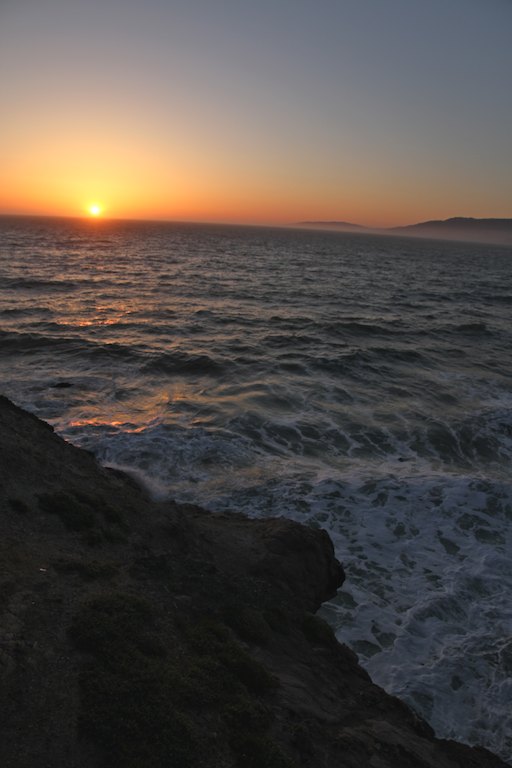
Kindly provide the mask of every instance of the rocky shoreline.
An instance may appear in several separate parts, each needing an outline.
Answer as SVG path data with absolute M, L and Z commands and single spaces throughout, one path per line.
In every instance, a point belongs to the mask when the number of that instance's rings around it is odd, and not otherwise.
M 429 726 L 398 700 L 373 684 L 352 651 L 337 642 L 328 625 L 314 613 L 341 586 L 344 576 L 327 534 L 283 519 L 250 520 L 240 515 L 214 515 L 195 507 L 153 502 L 128 476 L 99 466 L 90 454 L 65 442 L 47 425 L 0 396 L 0 751 L 3 768 L 164 768 L 235 768 L 361 768 L 496 768 L 507 765 L 487 751 L 436 738 Z

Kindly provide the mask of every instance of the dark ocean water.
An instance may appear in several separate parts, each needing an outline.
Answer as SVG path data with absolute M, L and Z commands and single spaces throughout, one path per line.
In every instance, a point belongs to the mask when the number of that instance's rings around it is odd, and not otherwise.
M 284 515 L 328 530 L 348 573 L 341 594 L 322 610 L 341 640 L 353 646 L 375 681 L 413 705 L 441 735 L 481 744 L 511 760 L 512 646 L 512 478 L 512 250 L 490 246 L 286 230 L 147 223 L 2 218 L 0 222 L 0 391 L 49 422 L 69 441 L 93 450 L 101 461 L 128 469 L 142 479 L 157 496 L 197 502 L 210 508 L 241 510 L 253 516 Z

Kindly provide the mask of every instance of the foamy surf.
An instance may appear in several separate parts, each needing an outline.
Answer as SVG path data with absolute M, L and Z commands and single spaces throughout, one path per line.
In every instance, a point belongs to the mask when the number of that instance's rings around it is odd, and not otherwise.
M 444 474 L 424 459 L 403 461 L 401 456 L 389 456 L 369 473 L 367 463 L 353 459 L 340 472 L 304 458 L 269 457 L 248 439 L 221 429 L 214 431 L 157 424 L 140 431 L 118 431 L 79 437 L 82 445 L 92 448 L 103 462 L 129 471 L 159 499 L 169 498 L 201 504 L 212 510 L 241 510 L 253 516 L 282 515 L 328 530 L 347 572 L 347 582 L 337 598 L 322 608 L 340 640 L 352 646 L 376 683 L 406 701 L 431 723 L 439 736 L 487 746 L 505 756 L 512 754 L 511 737 L 496 723 L 506 721 L 510 707 L 512 659 L 512 570 L 508 556 L 511 550 L 512 484 L 503 480 L 490 481 L 472 474 Z

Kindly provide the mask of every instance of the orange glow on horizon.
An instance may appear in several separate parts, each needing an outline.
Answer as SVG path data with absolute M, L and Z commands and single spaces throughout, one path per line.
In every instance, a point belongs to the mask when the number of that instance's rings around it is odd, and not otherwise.
M 82 133 L 70 131 L 67 136 L 59 141 L 47 132 L 25 151 L 11 152 L 3 168 L 3 183 L 0 192 L 0 213 L 58 216 L 82 216 L 92 220 L 107 217 L 103 201 L 108 201 L 108 219 L 123 219 L 228 222 L 243 224 L 259 224 L 292 225 L 303 220 L 341 220 L 365 226 L 386 227 L 413 223 L 429 219 L 442 219 L 454 215 L 497 216 L 495 206 L 476 210 L 471 203 L 454 206 L 453 200 L 459 198 L 456 179 L 440 193 L 434 180 L 425 180 L 413 197 L 407 184 L 384 176 L 376 177 L 347 167 L 343 185 L 337 178 L 319 172 L 311 175 L 284 158 L 285 171 L 278 174 L 254 163 L 248 168 L 238 163 L 236 153 L 217 157 L 183 143 L 179 152 L 172 146 L 159 154 L 158 148 L 142 144 L 135 138 L 104 130 L 102 137 L 94 141 L 89 132 L 87 143 Z
M 100 137 L 90 116 L 84 116 L 82 125 L 68 117 L 64 132 L 57 133 L 51 119 L 47 117 L 38 124 L 38 140 L 27 146 L 17 145 L 13 136 L 11 150 L 2 169 L 2 188 L 0 192 L 0 212 L 52 216 L 85 216 L 91 220 L 104 218 L 107 214 L 102 201 L 108 201 L 108 219 L 147 219 L 185 221 L 200 221 L 287 225 L 306 220 L 341 220 L 368 226 L 390 226 L 452 215 L 455 190 L 446 185 L 441 195 L 435 183 L 425 181 L 415 196 L 411 196 L 409 186 L 399 180 L 373 174 L 357 165 L 344 167 L 342 185 L 338 174 L 324 168 L 312 170 L 296 164 L 292 155 L 276 159 L 273 155 L 260 162 L 245 155 L 241 161 L 239 148 L 215 152 L 182 136 L 182 142 L 163 146 L 156 135 L 154 142 L 140 140 L 140 134 L 119 131 L 115 121 L 104 126 Z M 464 206 L 464 213 L 471 215 L 472 208 Z

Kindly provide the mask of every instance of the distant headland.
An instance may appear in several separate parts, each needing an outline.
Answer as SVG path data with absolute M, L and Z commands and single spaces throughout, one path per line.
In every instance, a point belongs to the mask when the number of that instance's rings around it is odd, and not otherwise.
M 374 234 L 383 234 L 425 238 L 479 242 L 503 245 L 512 245 L 512 218 L 491 218 L 481 219 L 466 217 L 454 217 L 444 220 L 432 220 L 404 226 L 389 228 L 371 228 L 343 221 L 304 221 L 298 222 L 298 226 L 307 228 L 332 229 L 340 231 Z

